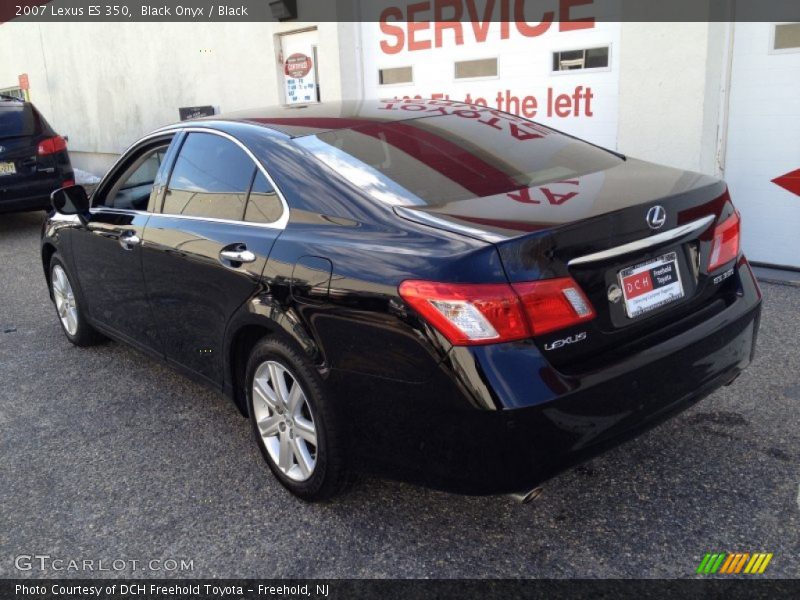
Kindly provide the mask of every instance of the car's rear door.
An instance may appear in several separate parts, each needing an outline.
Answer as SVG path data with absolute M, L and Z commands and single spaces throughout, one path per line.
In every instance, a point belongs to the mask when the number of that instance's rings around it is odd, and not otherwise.
M 161 209 L 151 217 L 144 237 L 143 256 L 144 274 L 155 319 L 169 360 L 190 370 L 216 384 L 221 384 L 223 371 L 222 349 L 226 326 L 233 313 L 258 292 L 262 273 L 273 244 L 280 232 L 284 206 L 265 172 L 245 146 L 229 135 L 213 130 L 190 127 L 184 137 L 168 182 Z
M 143 277 L 141 245 L 147 223 L 157 199 L 162 191 L 171 155 L 170 146 L 174 136 L 170 134 L 149 139 L 127 153 L 104 179 L 92 197 L 92 207 L 82 228 L 76 228 L 72 236 L 71 247 L 80 285 L 91 317 L 97 324 L 129 342 L 142 348 L 160 353 L 162 349 L 151 314 Z

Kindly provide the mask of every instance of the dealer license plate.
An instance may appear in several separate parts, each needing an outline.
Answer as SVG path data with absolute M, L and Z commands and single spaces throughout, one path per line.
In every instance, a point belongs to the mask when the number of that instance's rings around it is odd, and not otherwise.
M 672 252 L 653 259 L 624 269 L 619 272 L 619 278 L 623 293 L 626 312 L 629 318 L 634 318 L 682 298 L 684 293 L 679 271 L 676 252 Z
M 9 175 L 16 174 L 16 170 L 14 162 L 0 162 L 0 176 L 5 175 Z

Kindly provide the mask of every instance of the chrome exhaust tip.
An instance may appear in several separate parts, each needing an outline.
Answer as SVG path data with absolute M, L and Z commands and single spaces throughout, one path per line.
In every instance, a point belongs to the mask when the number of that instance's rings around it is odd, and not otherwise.
M 517 502 L 521 504 L 528 504 L 537 499 L 541 495 L 543 491 L 543 487 L 536 487 L 528 491 L 510 494 L 510 497 Z

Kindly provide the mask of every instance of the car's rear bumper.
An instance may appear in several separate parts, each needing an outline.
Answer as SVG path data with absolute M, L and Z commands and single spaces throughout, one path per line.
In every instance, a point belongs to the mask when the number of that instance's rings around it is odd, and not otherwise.
M 50 199 L 48 195 L 34 195 L 36 196 L 16 197 L 6 198 L 0 199 L 0 213 L 40 210 L 47 209 L 50 205 Z
M 64 180 L 70 180 L 74 178 L 72 171 L 62 173 L 57 173 L 44 179 L 36 178 L 29 181 L 20 181 L 5 185 L 0 178 L 0 213 L 46 209 L 50 207 L 50 193 L 59 188 Z
M 752 359 L 760 316 L 760 294 L 746 261 L 738 265 L 740 289 L 734 301 L 721 311 L 680 334 L 645 349 L 623 361 L 592 372 L 568 376 L 553 370 L 532 345 L 526 348 L 509 345 L 452 353 L 453 361 L 442 365 L 442 375 L 424 386 L 409 386 L 389 382 L 367 394 L 350 418 L 355 422 L 354 437 L 357 441 L 357 458 L 364 459 L 365 467 L 387 475 L 453 491 L 478 494 L 512 492 L 527 490 L 566 468 L 625 441 L 686 408 L 737 377 Z M 456 408 L 451 399 L 456 393 L 477 403 L 490 395 L 495 407 Z

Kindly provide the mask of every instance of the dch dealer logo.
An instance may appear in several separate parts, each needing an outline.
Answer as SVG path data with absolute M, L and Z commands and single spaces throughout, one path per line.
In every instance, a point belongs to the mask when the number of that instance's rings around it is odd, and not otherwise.
M 762 574 L 766 571 L 767 566 L 773 557 L 773 553 L 706 553 L 695 573 L 700 574 Z

